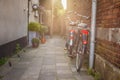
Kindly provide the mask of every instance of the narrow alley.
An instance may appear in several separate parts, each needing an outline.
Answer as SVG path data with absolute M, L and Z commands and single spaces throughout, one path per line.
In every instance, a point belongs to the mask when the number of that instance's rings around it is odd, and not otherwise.
M 12 62 L 12 67 L 9 67 L 8 64 L 5 64 L 3 68 L 2 66 L 0 69 L 1 70 L 0 75 L 2 74 L 3 76 L 4 77 L 0 80 L 94 80 L 91 76 L 87 74 L 86 70 L 82 70 L 80 73 L 76 72 L 75 66 L 72 62 L 71 60 L 67 55 L 66 51 L 64 49 L 65 42 L 63 38 L 56 36 L 52 38 L 48 38 L 46 43 L 45 44 L 41 44 L 40 43 L 39 48 L 26 48 L 26 51 L 20 54 L 20 58 L 14 56 L 10 59 Z
M 120 0 L 0 0 L 0 80 L 120 80 Z

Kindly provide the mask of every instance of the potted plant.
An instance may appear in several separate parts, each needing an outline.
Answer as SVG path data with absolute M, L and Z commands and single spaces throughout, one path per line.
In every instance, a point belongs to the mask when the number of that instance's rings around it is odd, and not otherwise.
M 29 36 L 29 46 L 33 45 L 32 44 L 31 40 L 32 42 L 32 38 L 34 38 L 38 37 L 39 39 L 39 36 L 37 35 L 41 26 L 40 23 L 36 22 L 31 22 L 28 24 Z
M 40 26 L 40 23 L 36 22 L 30 22 L 28 26 L 28 30 L 31 31 L 33 31 L 38 32 L 40 28 L 41 24 Z
M 32 41 L 32 47 L 37 48 L 39 45 L 39 39 L 37 38 L 33 38 Z
M 49 32 L 48 31 L 48 27 L 43 25 L 41 25 L 39 32 L 40 32 L 41 38 L 41 43 L 45 43 L 46 41 L 45 37 L 45 33 Z

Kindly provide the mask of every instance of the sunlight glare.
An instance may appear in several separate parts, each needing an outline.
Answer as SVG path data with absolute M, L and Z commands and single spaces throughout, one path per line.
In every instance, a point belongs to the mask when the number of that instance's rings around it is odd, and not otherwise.
M 67 7 L 67 0 L 61 0 L 62 2 L 62 4 L 65 10 Z

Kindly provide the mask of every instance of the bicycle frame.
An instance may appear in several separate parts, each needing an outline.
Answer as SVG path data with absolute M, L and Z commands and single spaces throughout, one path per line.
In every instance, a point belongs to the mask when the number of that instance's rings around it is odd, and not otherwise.
M 76 61 L 77 63 L 77 71 L 80 71 L 84 57 L 84 55 L 86 52 L 88 42 L 88 38 L 89 32 L 87 29 L 87 24 L 83 23 L 82 21 L 80 22 L 76 21 L 78 22 L 74 22 L 76 23 L 78 28 L 77 29 L 77 33 L 74 33 L 74 36 L 73 33 L 72 29 L 69 33 L 70 33 L 70 34 L 68 42 L 68 46 L 67 49 L 69 52 L 71 56 L 72 54 L 72 59 L 75 55 L 77 57 L 75 58 L 79 58 L 75 60 L 78 60 Z M 80 15 L 79 13 L 75 12 L 71 11 L 73 12 L 69 12 L 69 14 L 72 13 L 78 16 L 79 17 L 87 19 L 89 19 L 89 17 L 88 16 Z M 73 23 L 73 22 L 70 17 L 67 17 L 67 18 L 71 23 L 72 25 Z
M 81 35 L 82 41 L 82 54 L 85 54 L 86 52 L 87 45 L 88 43 L 88 31 L 86 31 L 87 33 L 82 33 L 82 37 Z
M 76 51 L 77 55 L 76 53 L 76 67 L 78 72 L 79 72 L 82 66 L 84 58 L 84 56 L 86 52 L 88 41 L 88 39 L 89 31 L 85 29 L 81 29 L 83 30 L 79 30 L 78 36 L 79 34 L 78 38 L 79 36 L 78 45 Z

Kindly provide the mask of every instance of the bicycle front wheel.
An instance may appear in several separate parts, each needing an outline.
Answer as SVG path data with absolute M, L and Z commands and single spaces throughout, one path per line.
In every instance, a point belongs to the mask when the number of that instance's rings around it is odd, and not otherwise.
M 76 68 L 77 72 L 79 72 L 82 66 L 83 61 L 83 57 L 85 57 L 81 54 L 77 53 L 76 58 Z

